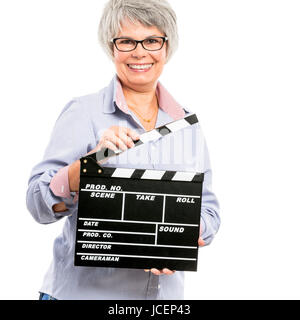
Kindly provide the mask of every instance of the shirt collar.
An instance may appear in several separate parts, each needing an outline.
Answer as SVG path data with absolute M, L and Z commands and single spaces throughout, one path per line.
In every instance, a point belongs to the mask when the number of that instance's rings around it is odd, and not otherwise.
M 129 110 L 123 93 L 122 85 L 116 73 L 114 77 L 108 87 L 106 93 L 104 97 L 104 104 L 103 113 L 114 113 L 117 107 L 125 113 L 129 114 Z M 159 81 L 158 83 L 156 93 L 158 98 L 159 106 L 162 110 L 168 114 L 172 119 L 176 120 L 180 119 L 184 117 L 186 113 L 191 111 L 186 108 L 181 107 L 171 95 L 164 87 Z

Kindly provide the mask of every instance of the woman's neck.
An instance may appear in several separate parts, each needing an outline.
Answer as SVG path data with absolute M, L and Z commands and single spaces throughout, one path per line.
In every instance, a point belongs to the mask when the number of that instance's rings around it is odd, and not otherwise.
M 136 111 L 141 115 L 142 115 L 146 117 L 150 114 L 152 114 L 154 109 L 156 109 L 158 106 L 156 95 L 156 88 L 152 88 L 147 90 L 140 91 L 136 91 L 130 88 L 123 85 L 123 93 L 128 106 L 131 110 Z

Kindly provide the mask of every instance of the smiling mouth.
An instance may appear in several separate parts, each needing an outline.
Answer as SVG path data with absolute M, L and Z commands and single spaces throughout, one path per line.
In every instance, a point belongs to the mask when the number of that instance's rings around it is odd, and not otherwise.
M 135 64 L 127 64 L 128 67 L 133 70 L 147 70 L 151 69 L 151 67 L 155 64 L 151 63 L 153 64 L 139 64 L 141 65 Z

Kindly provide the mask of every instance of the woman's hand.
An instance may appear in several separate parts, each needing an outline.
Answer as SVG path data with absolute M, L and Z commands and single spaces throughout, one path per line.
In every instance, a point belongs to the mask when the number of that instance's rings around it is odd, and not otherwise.
M 125 127 L 116 126 L 112 126 L 104 132 L 98 144 L 94 150 L 94 152 L 96 152 L 103 148 L 108 148 L 111 150 L 116 151 L 120 149 L 124 151 L 135 146 L 133 140 L 139 140 L 139 134 L 135 131 L 129 128 Z
M 99 141 L 96 147 L 86 155 L 92 154 L 97 152 L 103 148 L 108 148 L 114 151 L 118 151 L 118 148 L 124 151 L 129 148 L 134 147 L 134 143 L 133 140 L 139 140 L 139 134 L 135 131 L 126 127 L 112 126 L 104 132 Z M 80 160 L 77 160 L 69 166 L 69 172 L 68 170 L 69 180 L 69 187 L 71 192 L 79 192 L 80 174 Z
M 77 192 L 79 191 L 80 177 L 80 160 L 76 160 L 76 161 L 72 163 L 69 167 L 68 171 L 69 183 L 69 188 L 71 192 Z
M 155 269 L 157 268 L 153 268 L 151 269 L 144 269 L 145 272 L 150 272 L 150 270 L 153 274 L 158 275 L 164 275 L 162 274 L 171 275 L 173 274 L 177 271 L 173 270 L 170 270 L 166 268 L 165 268 L 161 270 Z
M 198 244 L 200 247 L 205 246 L 205 241 L 200 237 L 199 236 L 198 243 Z

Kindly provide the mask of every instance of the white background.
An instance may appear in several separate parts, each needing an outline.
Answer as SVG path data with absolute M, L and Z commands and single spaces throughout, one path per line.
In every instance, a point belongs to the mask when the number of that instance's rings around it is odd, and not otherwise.
M 165 69 L 161 81 L 180 103 L 197 113 L 208 143 L 213 171 L 213 188 L 220 202 L 222 223 L 213 244 L 200 250 L 199 273 L 187 273 L 186 299 L 300 299 L 300 280 L 299 233 L 300 220 L 299 201 L 299 158 L 300 58 L 300 1 L 236 0 L 219 0 L 195 1 L 170 0 L 178 16 L 180 39 L 179 50 Z M 104 2 L 100 0 L 53 0 L 49 1 L 27 0 L 0 1 L 1 158 L 0 299 L 36 299 L 44 275 L 51 261 L 53 240 L 61 232 L 63 221 L 49 225 L 41 225 L 35 222 L 26 208 L 25 199 L 27 183 L 32 167 L 41 160 L 56 119 L 64 106 L 71 98 L 95 92 L 106 86 L 114 74 L 114 67 L 97 43 L 97 30 Z

